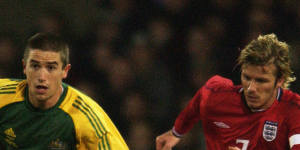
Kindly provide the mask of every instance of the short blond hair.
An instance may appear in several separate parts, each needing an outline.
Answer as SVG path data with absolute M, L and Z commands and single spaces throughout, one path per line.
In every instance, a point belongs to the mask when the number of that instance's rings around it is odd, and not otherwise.
M 243 49 L 242 50 L 239 57 L 238 58 L 238 64 L 241 65 L 245 64 L 256 65 L 263 65 L 272 64 L 272 63 L 276 66 L 277 70 L 275 75 L 277 79 L 282 78 L 284 79 L 284 83 L 282 88 L 288 88 L 291 82 L 295 81 L 297 79 L 293 76 L 293 72 L 291 69 L 291 60 L 289 54 L 289 47 L 287 43 L 278 40 L 277 36 L 273 33 L 271 34 L 263 35 L 259 35 L 257 39 L 253 40 Z

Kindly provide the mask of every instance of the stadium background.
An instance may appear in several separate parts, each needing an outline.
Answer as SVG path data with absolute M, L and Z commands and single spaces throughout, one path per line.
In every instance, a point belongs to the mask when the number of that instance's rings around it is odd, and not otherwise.
M 0 5 L 0 77 L 24 78 L 22 71 L 21 59 L 26 39 L 35 33 L 44 31 L 59 33 L 67 40 L 71 47 L 71 57 L 72 69 L 66 82 L 83 91 L 96 100 L 105 109 L 117 126 L 132 150 L 154 150 L 156 136 L 171 128 L 175 118 L 200 86 L 212 75 L 217 74 L 233 79 L 235 83 L 239 84 L 239 68 L 235 66 L 239 52 L 251 39 L 256 38 L 259 34 L 276 33 L 280 39 L 287 42 L 291 45 L 294 75 L 299 78 L 300 36 L 300 1 L 294 0 L 253 0 L 249 1 L 229 0 L 149 0 L 145 1 L 133 0 L 73 0 L 55 1 L 45 0 L 37 1 L 1 0 Z M 204 141 L 201 132 L 201 126 L 197 125 L 174 150 L 204 150 Z M 299 79 L 290 88 L 299 93 Z

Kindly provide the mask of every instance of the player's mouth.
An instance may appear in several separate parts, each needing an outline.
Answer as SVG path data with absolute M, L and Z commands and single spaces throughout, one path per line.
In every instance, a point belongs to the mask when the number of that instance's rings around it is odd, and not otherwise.
M 257 102 L 259 99 L 259 97 L 257 96 L 248 95 L 246 96 L 247 100 L 248 101 L 253 102 Z
M 37 85 L 36 88 L 37 93 L 40 94 L 45 94 L 48 89 L 48 87 L 44 85 Z

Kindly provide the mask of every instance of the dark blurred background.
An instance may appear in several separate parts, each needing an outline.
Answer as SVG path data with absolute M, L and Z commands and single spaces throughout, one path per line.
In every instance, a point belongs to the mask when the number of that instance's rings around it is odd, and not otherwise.
M 292 66 L 296 77 L 299 77 L 300 21 L 300 1 L 294 0 L 253 0 L 249 1 L 231 0 L 144 0 L 70 0 L 58 1 L 42 0 L 38 1 L 32 0 L 0 0 L 0 77 L 23 78 L 21 60 L 26 41 L 29 37 L 38 32 L 52 32 L 60 34 L 67 40 L 71 47 L 71 60 L 72 68 L 68 78 L 64 81 L 83 91 L 94 99 L 104 108 L 118 128 L 132 150 L 155 150 L 155 137 L 171 128 L 177 115 L 196 91 L 211 75 L 218 74 L 231 79 L 239 85 L 239 69 L 236 65 L 236 60 L 240 50 L 249 42 L 260 34 L 275 33 L 281 41 L 285 41 L 290 45 L 293 62 Z M 204 150 L 205 145 L 200 125 L 196 125 L 179 144 L 174 150 Z M 299 93 L 298 79 L 290 88 Z

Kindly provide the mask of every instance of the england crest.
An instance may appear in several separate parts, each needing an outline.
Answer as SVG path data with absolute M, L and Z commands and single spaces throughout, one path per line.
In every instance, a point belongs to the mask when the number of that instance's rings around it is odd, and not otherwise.
M 269 142 L 274 140 L 276 137 L 277 133 L 278 123 L 276 122 L 269 121 L 265 121 L 263 131 L 263 138 L 267 141 Z

